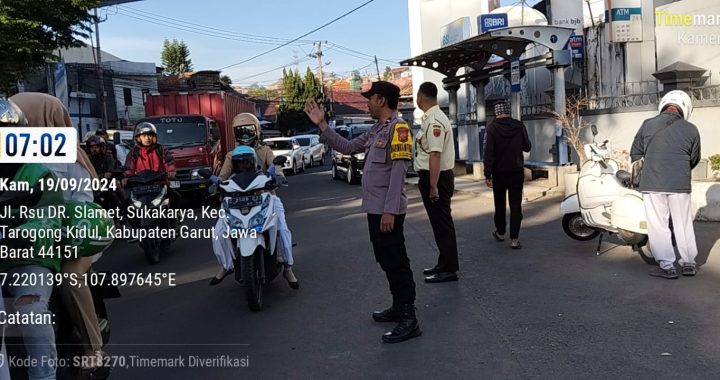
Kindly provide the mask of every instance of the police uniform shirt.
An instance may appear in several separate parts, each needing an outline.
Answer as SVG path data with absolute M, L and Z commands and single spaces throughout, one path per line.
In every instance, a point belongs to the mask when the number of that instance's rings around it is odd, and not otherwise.
M 430 152 L 437 152 L 441 153 L 440 166 L 440 171 L 449 170 L 454 168 L 455 152 L 451 123 L 447 117 L 437 104 L 426 111 L 422 118 L 421 130 L 416 134 L 415 145 L 415 149 L 416 155 L 414 161 L 415 170 L 429 170 L 429 164 Z
M 320 141 L 329 145 L 339 152 L 346 154 L 365 152 L 365 160 L 362 177 L 362 211 L 371 214 L 405 214 L 407 207 L 407 199 L 404 189 L 405 178 L 410 163 L 412 147 L 412 137 L 407 123 L 401 119 L 396 112 L 390 119 L 376 122 L 371 129 L 360 136 L 350 141 L 339 135 L 332 128 L 327 128 L 323 131 Z

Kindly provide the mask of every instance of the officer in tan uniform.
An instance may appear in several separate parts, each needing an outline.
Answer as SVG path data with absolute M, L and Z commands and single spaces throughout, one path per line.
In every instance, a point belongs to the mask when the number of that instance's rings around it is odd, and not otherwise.
M 321 141 L 343 154 L 364 152 L 366 157 L 362 177 L 362 211 L 366 212 L 370 236 L 376 260 L 386 274 L 394 304 L 386 310 L 373 313 L 373 320 L 380 322 L 398 322 L 397 327 L 381 336 L 385 343 L 395 343 L 419 336 L 421 332 L 415 313 L 415 286 L 408 256 L 406 251 L 403 227 L 407 206 L 407 198 L 404 192 L 404 184 L 412 153 L 412 138 L 409 127 L 401 118 L 397 111 L 400 91 L 398 87 L 391 83 L 383 81 L 373 82 L 371 89 L 361 94 L 368 99 L 368 105 L 371 116 L 377 121 L 370 130 L 355 139 L 348 141 L 330 128 L 325 120 L 325 111 L 312 100 L 307 101 L 305 111 L 313 122 L 322 130 Z
M 417 105 L 424 112 L 420 131 L 416 134 L 414 167 L 419 176 L 418 187 L 433 230 L 435 241 L 438 247 L 439 253 L 438 261 L 436 266 L 422 271 L 429 276 L 424 279 L 429 283 L 435 283 L 459 280 L 456 273 L 459 268 L 458 261 L 458 254 L 455 229 L 451 213 L 451 201 L 454 191 L 454 176 L 453 172 L 455 156 L 455 152 L 452 128 L 450 121 L 437 104 L 437 88 L 432 82 L 426 82 L 420 85 L 416 98 Z

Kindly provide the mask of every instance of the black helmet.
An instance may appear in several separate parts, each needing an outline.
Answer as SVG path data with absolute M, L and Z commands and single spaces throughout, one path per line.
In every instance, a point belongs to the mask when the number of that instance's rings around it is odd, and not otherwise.
M 92 136 L 86 141 L 86 145 L 89 146 L 98 145 L 103 146 L 107 143 L 105 141 L 102 137 L 95 135 L 93 136 Z

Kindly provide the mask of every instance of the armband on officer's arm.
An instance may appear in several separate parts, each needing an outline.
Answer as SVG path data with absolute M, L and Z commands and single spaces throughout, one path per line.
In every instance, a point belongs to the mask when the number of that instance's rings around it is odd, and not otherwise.
M 411 160 L 412 156 L 412 138 L 408 124 L 404 122 L 398 122 L 393 129 L 393 135 L 391 141 L 391 149 L 390 156 L 391 160 Z

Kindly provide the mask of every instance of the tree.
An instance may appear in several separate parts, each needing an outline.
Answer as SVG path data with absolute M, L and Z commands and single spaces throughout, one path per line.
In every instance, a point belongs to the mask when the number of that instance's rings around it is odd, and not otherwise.
M 586 130 L 591 124 L 586 122 L 581 114 L 582 110 L 586 109 L 590 101 L 586 96 L 580 94 L 571 96 L 566 99 L 566 110 L 564 114 L 560 114 L 554 111 L 552 113 L 553 117 L 559 122 L 564 132 L 566 142 L 575 150 L 580 161 L 580 167 L 588 160 L 584 150 L 584 143 L 582 138 Z
M 392 79 L 392 69 L 388 66 L 386 66 L 386 67 L 383 74 L 383 80 L 387 81 L 391 79 Z
M 289 130 L 300 131 L 306 131 L 314 126 L 307 116 L 304 112 L 304 104 L 307 99 L 313 99 L 317 101 L 323 101 L 319 81 L 308 67 L 304 78 L 301 77 L 298 72 L 290 70 L 290 71 L 283 70 L 282 88 L 283 94 L 279 106 L 278 123 L 278 127 L 285 135 Z
M 161 54 L 161 59 L 163 66 L 163 73 L 166 75 L 177 75 L 192 71 L 193 69 L 192 62 L 189 57 L 190 53 L 187 44 L 183 41 L 174 40 L 170 41 L 166 38 L 163 43 L 163 48 Z
M 222 75 L 220 78 L 220 81 L 224 84 L 228 86 L 230 86 L 232 83 L 232 81 L 230 77 L 226 75 Z
M 101 0 L 75 0 L 71 1 L 51 0 L 1 0 L 0 5 L 0 53 L 0 91 L 10 92 L 17 82 L 47 62 L 53 62 L 57 60 L 55 53 L 58 49 L 85 46 L 80 38 L 91 38 L 91 23 L 95 19 L 88 11 L 98 5 Z

